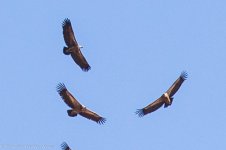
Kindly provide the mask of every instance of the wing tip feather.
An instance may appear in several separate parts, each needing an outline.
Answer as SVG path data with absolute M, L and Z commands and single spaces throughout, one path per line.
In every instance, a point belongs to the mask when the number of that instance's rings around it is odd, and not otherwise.
M 101 125 L 105 123 L 107 119 L 102 117 L 100 117 L 102 118 L 98 120 L 97 123 Z
M 145 115 L 143 109 L 136 109 L 138 110 L 134 113 L 140 117 L 143 117 Z
M 184 80 L 186 80 L 188 77 L 188 73 L 186 71 L 182 71 L 181 75 L 179 76 Z
M 69 147 L 67 143 L 65 142 L 64 141 L 61 145 L 61 147 L 63 150 L 67 150 Z
M 62 24 L 63 28 L 64 27 L 67 25 L 71 25 L 71 22 L 69 18 L 65 18 Z
M 91 68 L 88 64 L 88 66 L 81 69 L 85 72 L 88 72 Z
M 58 86 L 57 84 L 56 89 L 59 94 L 64 90 L 66 89 L 66 85 L 65 87 L 64 83 L 58 83 Z

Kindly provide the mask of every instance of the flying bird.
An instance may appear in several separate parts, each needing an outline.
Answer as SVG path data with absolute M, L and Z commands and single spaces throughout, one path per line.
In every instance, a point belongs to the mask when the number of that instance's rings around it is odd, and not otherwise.
M 155 111 L 160 108 L 160 107 L 164 105 L 164 109 L 165 108 L 171 105 L 173 101 L 173 96 L 178 90 L 182 84 L 187 78 L 188 75 L 187 72 L 183 71 L 179 77 L 167 91 L 159 98 L 152 103 L 145 107 L 141 109 L 138 109 L 135 113 L 140 117 L 141 117 L 147 114 Z
M 90 65 L 88 63 L 82 53 L 80 49 L 83 46 L 80 46 L 76 40 L 72 27 L 71 22 L 67 17 L 62 23 L 63 31 L 64 40 L 67 46 L 63 48 L 63 53 L 66 55 L 71 55 L 71 56 L 77 65 L 79 65 L 82 70 L 86 72 L 91 69 Z
M 69 146 L 68 146 L 66 142 L 63 142 L 61 145 L 62 150 L 71 150 Z
M 78 114 L 88 119 L 90 119 L 98 123 L 99 124 L 104 124 L 106 120 L 107 119 L 100 116 L 94 112 L 93 112 L 78 102 L 73 96 L 67 89 L 63 83 L 59 83 L 57 86 L 57 91 L 67 105 L 73 109 L 67 110 L 68 116 L 73 117 L 77 116 Z

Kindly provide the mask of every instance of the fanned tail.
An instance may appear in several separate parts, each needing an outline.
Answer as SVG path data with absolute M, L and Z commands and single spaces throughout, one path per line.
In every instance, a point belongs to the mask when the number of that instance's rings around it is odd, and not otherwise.
M 78 113 L 76 111 L 72 110 L 67 110 L 68 116 L 73 117 L 77 116 Z
M 70 51 L 69 48 L 65 47 L 63 49 L 63 53 L 66 55 L 72 54 L 71 53 Z
M 174 98 L 172 96 L 170 99 L 170 104 L 166 104 L 165 102 L 164 107 L 165 108 L 166 108 L 172 104 Z

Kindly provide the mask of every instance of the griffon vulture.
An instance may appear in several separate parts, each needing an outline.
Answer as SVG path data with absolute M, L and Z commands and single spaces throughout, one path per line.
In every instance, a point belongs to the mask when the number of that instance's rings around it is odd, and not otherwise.
M 171 105 L 173 101 L 173 96 L 178 90 L 184 81 L 185 80 L 187 79 L 188 74 L 184 71 L 183 71 L 180 76 L 166 92 L 159 98 L 152 103 L 145 107 L 141 109 L 138 109 L 136 112 L 137 115 L 141 117 L 149 113 L 156 111 L 158 109 L 164 104 L 164 108 L 165 108 Z
M 61 145 L 62 150 L 71 150 L 69 146 L 68 146 L 66 142 L 63 142 Z
M 75 37 L 74 34 L 70 20 L 67 17 L 63 22 L 62 26 L 63 28 L 63 32 L 64 40 L 67 46 L 63 48 L 63 52 L 65 55 L 69 55 L 69 53 L 77 65 L 79 65 L 82 70 L 87 72 L 87 71 L 91 69 L 91 68 L 83 55 L 80 49 L 83 46 L 80 46 L 77 42 Z
M 88 119 L 90 119 L 98 123 L 99 124 L 104 124 L 106 120 L 106 119 L 100 116 L 94 112 L 93 112 L 84 106 L 79 103 L 67 89 L 63 83 L 59 83 L 57 86 L 57 91 L 67 105 L 73 109 L 67 110 L 67 112 L 70 117 L 74 117 L 78 114 Z

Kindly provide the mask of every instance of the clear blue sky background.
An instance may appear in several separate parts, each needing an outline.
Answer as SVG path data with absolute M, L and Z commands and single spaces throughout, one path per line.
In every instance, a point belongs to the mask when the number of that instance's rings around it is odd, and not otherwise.
M 168 1 L 158 0 L 114 0 L 110 1 L 102 0 L 89 1 L 83 0 L 41 0 L 37 1 L 25 0 L 16 1 L 10 0 L 2 0 L 0 6 L 0 16 L 1 20 L 0 29 L 0 66 L 1 70 L 0 77 L 0 91 L 1 95 L 0 116 L 1 120 L 0 127 L 0 145 L 53 145 L 49 149 L 60 150 L 60 144 L 65 140 L 73 150 L 196 150 L 226 150 L 226 101 L 225 97 L 226 87 L 226 0 L 172 0 Z M 73 118 L 68 117 L 66 112 L 68 108 L 56 91 L 56 86 L 59 82 L 63 82 L 79 101 L 90 109 L 107 118 L 106 125 L 99 125 L 80 116 Z M 70 18 L 78 42 L 85 47 L 81 50 L 93 69 L 88 72 L 83 72 L 73 61 L 70 56 L 63 55 L 62 49 L 65 44 L 63 39 L 61 24 L 65 18 Z M 175 96 L 173 105 L 166 109 L 162 108 L 157 111 L 142 118 L 135 115 L 136 109 L 141 108 L 152 102 L 170 87 L 184 69 L 188 72 L 189 77 Z M 24 150 L 24 147 L 10 147 L 6 149 Z

